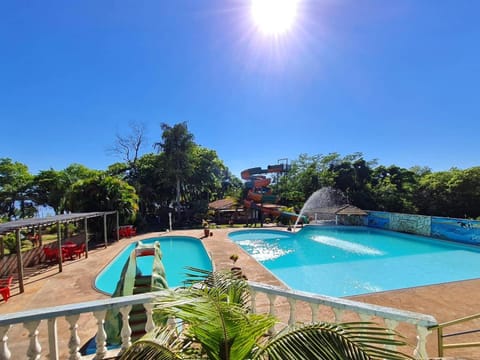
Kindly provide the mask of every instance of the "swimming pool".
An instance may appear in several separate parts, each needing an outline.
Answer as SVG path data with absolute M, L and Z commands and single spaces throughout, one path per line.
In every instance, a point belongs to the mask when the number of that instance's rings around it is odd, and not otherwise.
M 310 225 L 295 233 L 271 230 L 244 230 L 230 233 L 229 237 L 249 253 L 292 289 L 340 297 L 462 280 L 480 278 L 480 253 L 478 248 L 430 238 L 364 227 L 314 226 Z
M 150 244 L 158 241 L 163 254 L 162 261 L 163 262 L 169 287 L 175 287 L 183 285 L 185 279 L 186 267 L 193 267 L 208 270 L 212 270 L 212 262 L 201 242 L 197 238 L 185 236 L 165 236 L 141 240 L 145 244 Z M 131 252 L 135 247 L 137 243 L 132 243 L 125 248 L 115 259 L 102 270 L 95 280 L 95 286 L 98 290 L 111 295 L 114 291 L 121 274 L 123 268 Z M 142 257 L 137 259 L 137 265 L 144 275 L 151 275 L 152 265 L 152 257 Z

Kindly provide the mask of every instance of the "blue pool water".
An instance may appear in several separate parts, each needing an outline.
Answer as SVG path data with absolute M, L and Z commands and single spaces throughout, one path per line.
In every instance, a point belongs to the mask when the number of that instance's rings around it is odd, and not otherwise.
M 159 241 L 163 255 L 162 259 L 165 269 L 167 280 L 169 287 L 175 287 L 183 285 L 185 279 L 186 267 L 193 267 L 206 270 L 212 270 L 212 264 L 208 255 L 201 242 L 197 239 L 193 237 L 181 236 L 166 236 L 142 240 L 142 243 L 148 244 Z M 111 263 L 107 265 L 97 277 L 95 281 L 95 287 L 99 290 L 108 294 L 113 294 L 123 268 L 131 252 L 135 247 L 136 243 L 132 243 L 123 250 Z M 152 256 L 137 258 L 137 265 L 144 275 L 150 275 L 152 268 Z
M 340 297 L 462 280 L 480 278 L 480 253 L 478 248 L 435 239 L 363 227 L 345 227 L 307 226 L 295 233 L 267 230 L 247 230 L 230 233 L 229 237 L 249 253 L 291 288 L 303 291 Z

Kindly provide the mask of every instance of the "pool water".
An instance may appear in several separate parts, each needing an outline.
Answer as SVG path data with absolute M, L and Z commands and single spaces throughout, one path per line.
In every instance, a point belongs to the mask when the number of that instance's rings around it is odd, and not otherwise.
M 160 247 L 163 255 L 162 260 L 164 266 L 169 287 L 175 287 L 183 285 L 186 279 L 186 267 L 193 267 L 206 270 L 212 270 L 212 265 L 211 260 L 201 242 L 197 238 L 185 236 L 165 236 L 141 240 L 145 244 L 152 244 L 156 241 L 160 242 Z M 123 268 L 131 252 L 135 247 L 137 243 L 132 243 L 123 250 L 111 263 L 107 265 L 97 277 L 95 281 L 95 287 L 99 290 L 108 294 L 113 294 L 120 277 Z M 137 266 L 144 275 L 151 275 L 153 256 L 137 257 Z
M 478 248 L 430 238 L 363 227 L 342 227 L 312 226 L 308 225 L 296 233 L 267 230 L 247 230 L 230 233 L 229 237 L 259 261 L 287 285 L 293 289 L 332 296 L 340 297 L 462 280 L 480 278 L 480 253 Z

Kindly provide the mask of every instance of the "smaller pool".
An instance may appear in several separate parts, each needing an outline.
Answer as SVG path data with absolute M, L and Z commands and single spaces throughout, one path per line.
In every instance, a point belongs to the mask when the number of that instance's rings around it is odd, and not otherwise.
M 201 242 L 197 238 L 185 236 L 166 236 L 141 240 L 145 244 L 151 244 L 158 240 L 163 255 L 162 259 L 165 269 L 167 280 L 169 287 L 175 287 L 183 285 L 186 278 L 186 267 L 193 267 L 208 270 L 213 269 L 211 260 Z M 95 286 L 98 290 L 108 294 L 113 294 L 120 277 L 123 268 L 131 252 L 135 248 L 136 242 L 129 245 L 106 266 L 95 279 Z M 137 265 L 144 275 L 151 275 L 152 261 L 153 257 L 146 257 L 138 258 Z

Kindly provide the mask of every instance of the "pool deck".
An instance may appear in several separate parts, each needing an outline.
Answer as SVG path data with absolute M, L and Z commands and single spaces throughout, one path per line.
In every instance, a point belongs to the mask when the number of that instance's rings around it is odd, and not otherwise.
M 89 251 L 89 257 L 65 262 L 62 273 L 58 272 L 58 266 L 51 266 L 41 269 L 26 278 L 24 283 L 25 293 L 19 293 L 18 283 L 14 284 L 11 297 L 7 303 L 0 301 L 0 314 L 3 314 L 107 298 L 108 296 L 95 290 L 93 284 L 96 276 L 127 244 L 142 239 L 165 235 L 183 235 L 196 237 L 201 239 L 217 270 L 230 269 L 232 262 L 229 258 L 233 254 L 240 255 L 236 265 L 241 267 L 249 280 L 277 286 L 284 286 L 281 282 L 237 245 L 230 241 L 227 234 L 234 229 L 212 229 L 213 236 L 204 238 L 203 229 L 176 231 L 169 233 L 149 233 L 112 243 L 106 248 L 102 247 Z M 349 297 L 353 300 L 431 315 L 439 322 L 443 322 L 471 315 L 480 312 L 480 279 L 434 285 Z M 8 332 L 10 348 L 17 339 L 20 348 L 29 340 L 26 328 L 15 326 Z M 480 349 L 448 350 L 446 355 L 455 354 L 457 359 L 480 359 Z M 95 325 L 89 320 L 80 318 L 79 325 L 79 336 L 84 342 L 92 335 L 91 330 L 95 331 Z M 431 334 L 428 339 L 428 351 L 431 356 L 436 355 L 436 334 Z M 469 325 L 468 329 L 480 329 L 480 321 Z M 67 325 L 59 323 L 59 329 Z M 285 231 L 285 228 L 271 228 Z M 41 340 L 43 346 L 47 346 L 46 342 Z M 473 337 L 470 341 L 479 341 Z

